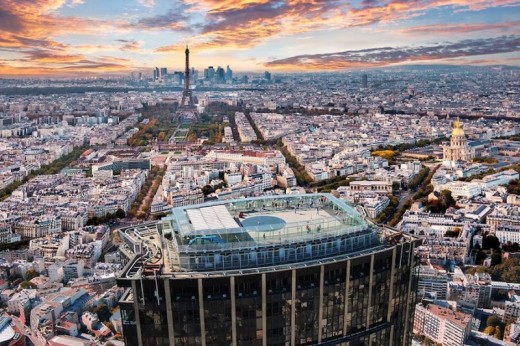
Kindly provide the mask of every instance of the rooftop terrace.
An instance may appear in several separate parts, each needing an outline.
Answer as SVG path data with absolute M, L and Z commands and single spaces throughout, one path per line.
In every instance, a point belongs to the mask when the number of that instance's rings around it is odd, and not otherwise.
M 277 266 L 292 263 L 300 263 L 343 255 L 385 246 L 380 229 L 369 223 L 349 204 L 328 194 L 306 194 L 300 195 L 271 196 L 215 202 L 176 208 L 158 223 L 135 226 L 119 230 L 125 244 L 121 248 L 122 253 L 130 260 L 135 255 L 134 262 L 124 273 L 128 277 L 143 274 L 180 274 L 190 272 L 211 272 Z

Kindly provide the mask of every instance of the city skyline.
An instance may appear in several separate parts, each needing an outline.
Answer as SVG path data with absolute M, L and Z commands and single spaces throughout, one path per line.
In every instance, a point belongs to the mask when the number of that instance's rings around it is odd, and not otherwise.
M 488 1 L 440 0 L 405 1 L 399 0 L 328 1 L 210 0 L 199 1 L 187 0 L 164 1 L 158 0 L 113 1 L 101 4 L 98 0 L 46 0 L 28 1 L 0 0 L 0 48 L 2 55 L 0 62 L 0 76 L 66 76 L 145 71 L 154 66 L 165 66 L 182 71 L 184 47 L 188 44 L 194 53 L 192 65 L 199 69 L 209 65 L 224 66 L 231 64 L 239 71 L 319 71 L 363 69 L 404 64 L 505 65 L 520 66 L 520 21 L 516 19 L 520 13 L 520 2 L 513 0 Z
M 512 346 L 520 343 L 520 129 L 519 67 L 400 66 L 350 72 L 284 73 L 267 67 L 260 73 L 240 73 L 232 66 L 191 69 L 200 52 L 183 46 L 184 69 L 164 64 L 139 72 L 51 78 L 0 78 L 0 344 L 13 346 L 80 345 L 296 345 L 445 345 L 480 344 L 485 341 Z M 396 56 L 370 50 L 390 62 Z

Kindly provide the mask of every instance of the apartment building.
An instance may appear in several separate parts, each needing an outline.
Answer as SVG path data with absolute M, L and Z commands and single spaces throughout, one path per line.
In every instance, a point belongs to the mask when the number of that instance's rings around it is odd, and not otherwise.
M 447 346 L 458 346 L 463 345 L 470 333 L 471 323 L 471 315 L 466 314 L 446 308 L 431 304 L 425 307 L 420 303 L 416 305 L 414 325 L 414 333 L 427 336 L 435 342 Z

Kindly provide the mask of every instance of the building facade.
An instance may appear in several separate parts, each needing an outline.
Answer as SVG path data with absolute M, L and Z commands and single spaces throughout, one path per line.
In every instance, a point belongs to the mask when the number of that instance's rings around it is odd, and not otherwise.
M 520 316 L 520 303 L 518 300 L 519 296 L 514 296 L 512 301 L 506 301 L 505 303 L 504 312 L 504 316 L 503 321 L 506 323 L 513 323 L 517 322 L 517 321 Z
M 349 187 L 350 193 L 352 194 L 360 192 L 371 192 L 379 194 L 392 194 L 392 182 L 386 181 L 373 181 L 361 180 L 359 181 L 354 181 L 350 182 Z
M 8 223 L 0 223 L 0 244 L 8 244 L 20 241 L 22 237 L 14 232 L 12 224 Z
M 506 242 L 516 243 L 520 244 L 520 226 L 518 225 L 513 225 L 503 224 L 499 226 L 498 226 L 495 234 L 498 239 L 499 239 L 501 243 L 508 243 Z
M 120 301 L 123 329 L 126 342 L 135 345 L 329 345 L 410 345 L 417 286 L 416 272 L 418 261 L 413 250 L 420 245 L 420 240 L 389 229 L 380 229 L 364 220 L 351 206 L 327 193 L 253 198 L 177 208 L 159 223 L 121 230 L 126 266 L 117 284 L 126 289 Z
M 462 125 L 459 119 L 456 120 L 450 141 L 450 145 L 443 147 L 444 161 L 453 162 L 460 161 L 471 162 L 475 156 L 472 148 L 468 145 Z
M 419 298 L 430 296 L 443 300 L 447 299 L 448 293 L 448 283 L 451 279 L 447 274 L 445 270 L 438 270 L 432 267 L 425 266 L 421 266 L 419 278 L 418 283 L 418 294 Z

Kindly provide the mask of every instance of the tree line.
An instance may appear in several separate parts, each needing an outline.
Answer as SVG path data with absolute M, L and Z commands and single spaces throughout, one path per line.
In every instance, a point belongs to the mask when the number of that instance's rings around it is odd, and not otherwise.
M 37 176 L 42 175 L 46 175 L 57 174 L 63 169 L 67 167 L 72 163 L 78 159 L 83 152 L 89 148 L 89 146 L 82 146 L 82 147 L 74 149 L 71 153 L 67 154 L 47 165 L 45 165 L 38 169 L 31 172 L 25 177 L 21 181 L 16 181 L 12 183 L 0 191 L 0 201 L 4 200 L 10 196 L 18 187 L 26 183 L 31 179 Z

